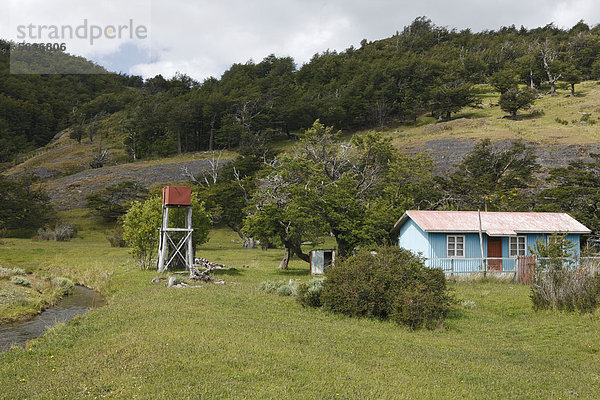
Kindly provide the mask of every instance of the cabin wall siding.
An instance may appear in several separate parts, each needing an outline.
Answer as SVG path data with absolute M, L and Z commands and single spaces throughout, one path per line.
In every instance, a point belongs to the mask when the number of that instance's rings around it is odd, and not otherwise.
M 479 234 L 477 233 L 470 233 L 457 232 L 453 233 L 430 233 L 430 239 L 432 251 L 431 252 L 431 258 L 447 258 L 447 236 L 451 235 L 464 236 L 465 238 L 465 254 L 464 258 L 482 258 L 481 254 Z M 487 239 L 485 234 L 483 238 L 484 256 L 485 256 L 487 252 L 486 250 L 487 246 Z M 461 256 L 456 258 L 462 258 Z
M 399 247 L 412 251 L 416 254 L 420 254 L 425 258 L 431 257 L 430 252 L 430 240 L 429 238 L 430 234 L 421 230 L 415 222 L 410 219 L 401 227 L 398 240 Z

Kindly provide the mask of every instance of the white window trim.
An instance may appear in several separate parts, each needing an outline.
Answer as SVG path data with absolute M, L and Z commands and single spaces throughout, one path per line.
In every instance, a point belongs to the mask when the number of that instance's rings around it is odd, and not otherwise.
M 459 235 L 449 234 L 447 235 L 446 236 L 446 252 L 447 258 L 465 258 L 466 248 L 466 239 L 465 235 Z M 449 254 L 449 243 L 448 239 L 449 237 L 460 238 L 462 238 L 463 247 L 462 256 L 455 256 L 457 255 L 451 256 Z M 454 253 L 456 254 L 456 245 L 455 243 Z
M 511 236 L 509 237 L 508 250 L 509 257 L 516 257 L 520 256 L 527 255 L 527 237 L 524 235 L 519 235 L 515 236 Z M 524 249 L 523 247 L 524 254 L 519 254 L 519 238 L 523 238 L 524 244 Z M 512 241 L 516 239 L 517 250 L 517 254 L 513 255 L 512 252 Z

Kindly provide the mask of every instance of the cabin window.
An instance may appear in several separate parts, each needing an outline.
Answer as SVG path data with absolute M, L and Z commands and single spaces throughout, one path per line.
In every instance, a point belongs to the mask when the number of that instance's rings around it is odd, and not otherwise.
M 465 236 L 451 235 L 447 235 L 447 257 L 464 257 L 464 252 Z
M 522 256 L 526 255 L 526 236 L 517 236 L 515 237 L 509 237 L 509 248 L 510 254 L 509 252 L 510 257 Z

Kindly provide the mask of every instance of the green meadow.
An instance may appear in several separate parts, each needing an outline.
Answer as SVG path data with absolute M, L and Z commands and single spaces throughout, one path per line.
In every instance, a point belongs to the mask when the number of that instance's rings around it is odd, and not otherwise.
M 0 249 L 0 266 L 23 268 L 38 275 L 63 276 L 96 289 L 105 294 L 108 304 L 49 330 L 44 336 L 29 342 L 27 346 L 0 353 L 0 398 L 13 399 L 148 398 L 181 399 L 446 399 L 450 398 L 537 399 L 600 398 L 600 314 L 590 315 L 532 311 L 528 286 L 490 281 L 450 283 L 458 304 L 442 330 L 414 332 L 392 323 L 365 319 L 353 319 L 302 306 L 292 298 L 257 291 L 260 282 L 267 280 L 309 280 L 308 265 L 294 259 L 288 272 L 276 269 L 283 250 L 242 249 L 236 233 L 223 229 L 213 229 L 210 241 L 198 248 L 197 256 L 234 267 L 216 275 L 226 284 L 202 284 L 197 287 L 167 288 L 164 282 L 151 284 L 157 272 L 138 270 L 125 249 L 110 247 L 100 225 L 93 229 L 94 220 L 86 220 L 78 237 L 70 242 L 44 242 L 21 239 L 3 239 Z

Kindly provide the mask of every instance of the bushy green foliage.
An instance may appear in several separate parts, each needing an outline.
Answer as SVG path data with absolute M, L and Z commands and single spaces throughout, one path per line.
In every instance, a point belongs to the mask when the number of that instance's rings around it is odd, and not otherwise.
M 277 294 L 281 296 L 291 296 L 296 294 L 296 287 L 288 284 L 287 284 L 280 286 L 277 290 Z
M 573 161 L 567 167 L 555 168 L 550 171 L 548 181 L 552 186 L 541 191 L 536 198 L 537 207 L 540 211 L 555 212 L 567 212 L 594 232 L 600 231 L 600 154 L 591 154 L 592 162 Z
M 263 291 L 267 293 L 275 293 L 278 289 L 280 287 L 286 284 L 282 281 L 263 281 L 259 286 L 258 290 Z
M 265 281 L 260 284 L 258 290 L 263 291 L 267 293 L 275 293 L 281 296 L 296 296 L 298 287 L 297 281 L 291 280 L 287 284 L 283 281 Z
M 38 74 L 30 72 L 23 74 L 9 74 L 9 57 L 20 55 L 9 50 L 9 42 L 0 40 L 0 100 L 0 164 L 12 160 L 18 154 L 45 145 L 61 130 L 67 127 L 74 112 L 83 104 L 100 96 L 104 93 L 113 93 L 115 97 L 127 87 L 140 79 L 116 74 L 73 74 L 69 75 L 59 74 Z M 60 62 L 69 63 L 70 68 L 77 64 L 93 67 L 92 63 L 80 57 L 74 57 L 61 52 Z M 27 60 L 28 67 L 36 67 L 32 64 L 43 65 L 46 70 L 56 65 L 57 59 L 52 60 L 52 64 L 43 64 L 48 61 L 43 59 L 49 53 L 43 54 L 36 53 L 32 59 Z M 14 58 L 13 67 L 20 63 Z M 110 102 L 104 101 L 102 106 L 108 106 Z M 123 108 L 124 103 L 120 103 L 118 107 Z M 112 112 L 116 108 L 107 108 Z
M 324 125 L 317 120 L 294 149 L 294 153 L 281 156 L 258 178 L 253 199 L 254 207 L 249 208 L 250 216 L 246 219 L 245 232 L 265 243 L 280 244 L 308 263 L 308 256 L 302 252 L 301 243 L 329 233 L 335 237 L 337 244 L 337 254 L 343 257 L 349 254 L 354 247 L 386 243 L 395 220 L 408 207 L 420 205 L 422 200 L 434 201 L 433 163 L 425 156 L 410 157 L 398 155 L 389 140 L 373 133 L 354 138 L 348 142 L 340 142 L 340 132 Z
M 123 219 L 123 238 L 130 248 L 132 254 L 137 261 L 141 269 L 149 269 L 151 264 L 151 259 L 157 255 L 158 235 L 158 229 L 161 225 L 162 217 L 162 199 L 158 196 L 150 198 L 143 202 L 134 201 L 128 212 Z M 194 232 L 192 237 L 194 246 L 203 243 L 207 241 L 210 228 L 210 220 L 205 210 L 203 203 L 199 202 L 198 196 L 192 192 L 192 203 L 193 207 L 192 216 L 192 225 Z M 169 222 L 171 226 L 183 226 L 184 213 L 171 213 Z
M 49 202 L 49 198 L 43 189 L 36 187 L 33 178 L 29 177 L 24 177 L 20 179 L 13 179 L 0 175 L 0 232 L 5 232 L 5 235 L 12 236 L 15 232 L 28 233 L 30 238 L 37 228 L 46 224 L 52 220 L 54 216 L 54 211 Z
M 19 276 L 13 276 L 11 279 L 11 283 L 27 287 L 31 286 L 31 282 L 27 279 L 23 277 Z
M 536 94 L 535 90 L 528 88 L 521 89 L 516 87 L 508 90 L 500 96 L 499 103 L 502 110 L 508 112 L 513 118 L 517 116 L 518 110 L 527 109 L 531 107 L 536 98 Z
M 353 129 L 384 125 L 391 121 L 414 122 L 419 115 L 427 114 L 446 119 L 465 106 L 479 103 L 472 85 L 489 82 L 505 94 L 517 84 L 543 89 L 548 78 L 540 53 L 552 53 L 551 72 L 573 86 L 579 81 L 599 77 L 598 55 L 600 50 L 598 29 L 564 30 L 552 25 L 528 30 L 509 27 L 477 33 L 438 26 L 421 16 L 392 37 L 372 42 L 363 41 L 360 48 L 351 47 L 343 51 L 323 51 L 299 68 L 291 57 L 266 56 L 261 62 L 250 61 L 233 65 L 218 79 L 212 78 L 200 83 L 181 73 L 170 79 L 158 75 L 143 82 L 140 77 L 109 74 L 72 76 L 8 75 L 9 42 L 0 41 L 0 69 L 7 77 L 0 82 L 0 163 L 11 159 L 17 152 L 45 144 L 61 129 L 74 123 L 73 138 L 80 141 L 85 134 L 85 125 L 98 116 L 124 110 L 125 145 L 132 158 L 241 146 L 242 153 L 252 149 L 253 154 L 266 147 L 264 143 L 248 146 L 248 139 L 263 136 L 268 143 L 310 126 L 316 119 L 340 129 Z M 67 57 L 72 62 L 83 61 Z
M 57 287 L 58 287 L 62 295 L 66 295 L 72 293 L 75 287 L 75 284 L 70 279 L 62 277 L 57 277 L 52 280 L 53 284 Z
M 369 317 L 392 320 L 399 324 L 407 325 L 412 329 L 417 329 L 422 327 L 433 328 L 441 327 L 453 304 L 453 300 L 447 290 L 445 276 L 441 270 L 426 268 L 420 258 L 409 251 L 394 247 L 379 247 L 374 254 L 365 250 L 359 251 L 356 255 L 334 265 L 326 270 L 326 278 L 321 296 L 321 300 L 325 309 L 355 317 Z
M 457 170 L 450 175 L 449 179 L 439 178 L 448 199 L 452 199 L 445 205 L 449 208 L 470 209 L 483 209 L 486 205 L 493 211 L 520 211 L 530 210 L 532 206 L 531 192 L 530 188 L 535 184 L 535 173 L 539 167 L 537 163 L 534 148 L 521 141 L 513 141 L 508 148 L 497 144 L 493 144 L 488 138 L 478 143 L 463 159 L 457 166 Z
M 299 283 L 297 291 L 297 299 L 303 306 L 318 307 L 322 306 L 321 298 L 321 294 L 323 289 L 323 284 L 324 278 L 312 278 L 309 282 L 305 283 Z

